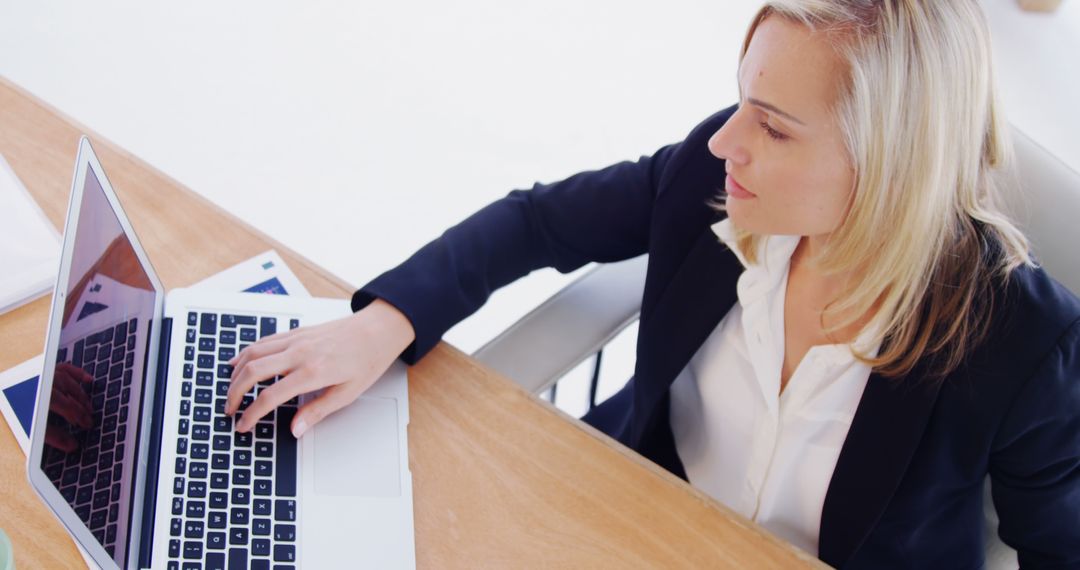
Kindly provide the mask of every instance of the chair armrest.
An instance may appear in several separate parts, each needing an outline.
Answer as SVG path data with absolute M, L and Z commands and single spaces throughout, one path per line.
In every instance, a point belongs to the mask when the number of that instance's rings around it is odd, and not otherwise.
M 648 256 L 644 255 L 624 262 L 599 265 L 561 290 L 474 353 L 473 357 L 513 380 L 532 393 L 542 392 L 584 360 L 598 351 L 622 330 L 638 318 L 644 286 Z

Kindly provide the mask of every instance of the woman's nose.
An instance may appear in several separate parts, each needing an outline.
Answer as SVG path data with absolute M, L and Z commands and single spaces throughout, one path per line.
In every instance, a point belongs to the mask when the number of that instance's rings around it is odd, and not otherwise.
M 740 120 L 739 113 L 737 110 L 721 128 L 711 136 L 708 142 L 708 147 L 711 153 L 718 158 L 732 162 L 743 166 L 750 161 L 750 156 L 745 147 L 740 141 L 740 137 L 738 133 L 738 127 Z

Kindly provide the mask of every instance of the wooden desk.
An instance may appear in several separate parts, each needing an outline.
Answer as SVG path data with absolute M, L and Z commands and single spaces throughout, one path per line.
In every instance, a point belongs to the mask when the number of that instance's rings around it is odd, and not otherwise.
M 417 565 L 421 568 L 532 567 L 583 568 L 709 568 L 726 567 L 787 568 L 821 564 L 814 558 L 773 537 L 617 443 L 535 397 L 444 343 L 410 371 L 410 463 L 413 474 Z M 121 149 L 85 129 L 7 81 L 0 79 L 0 150 L 57 228 L 63 225 L 79 135 L 87 132 L 165 287 L 184 286 L 272 247 L 278 251 L 313 295 L 343 298 L 354 288 L 238 220 Z M 12 538 L 18 568 L 83 566 L 73 542 L 27 484 L 22 453 L 9 429 L 0 431 L 0 525 Z M 46 297 L 0 317 L 0 369 L 6 369 L 41 352 L 50 300 Z

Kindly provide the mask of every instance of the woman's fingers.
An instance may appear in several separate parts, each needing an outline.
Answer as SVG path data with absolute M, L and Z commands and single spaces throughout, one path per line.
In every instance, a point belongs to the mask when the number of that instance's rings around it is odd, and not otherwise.
M 288 346 L 288 341 L 301 329 L 296 329 L 281 333 L 265 337 L 248 346 L 227 362 L 235 368 L 240 367 L 248 361 L 282 350 Z
M 61 427 L 53 424 L 49 424 L 46 429 L 45 441 L 48 445 L 66 453 L 74 452 L 78 447 L 78 444 L 74 437 Z
M 237 431 L 242 432 L 250 431 L 255 424 L 267 414 L 291 399 L 314 389 L 309 385 L 309 378 L 302 372 L 295 372 L 282 378 L 277 382 L 261 390 L 257 398 L 244 410 L 240 419 L 236 424 Z
M 279 352 L 274 352 L 268 355 L 250 360 L 240 368 L 235 369 L 228 392 L 225 410 L 227 416 L 235 413 L 244 397 L 253 387 L 257 383 L 276 376 L 284 376 L 293 369 L 293 351 L 286 350 Z
M 301 407 L 292 422 L 291 430 L 295 438 L 299 438 L 308 430 L 330 414 L 350 404 L 361 394 L 366 386 L 359 382 L 354 381 L 332 386 L 327 389 L 321 394 Z
M 61 394 L 77 402 L 79 407 L 84 413 L 88 414 L 92 413 L 91 400 L 83 388 L 81 382 L 73 377 L 70 371 L 58 368 L 54 374 L 53 385 L 53 395 Z
M 61 391 L 53 391 L 49 405 L 50 411 L 56 413 L 70 423 L 88 429 L 92 427 L 91 415 L 74 399 Z

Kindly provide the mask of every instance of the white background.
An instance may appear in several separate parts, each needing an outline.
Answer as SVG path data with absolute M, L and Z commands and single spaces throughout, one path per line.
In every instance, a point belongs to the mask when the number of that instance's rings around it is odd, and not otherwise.
M 699 120 L 737 100 L 735 77 L 739 45 L 759 1 L 499 1 L 419 2 L 237 0 L 176 3 L 60 0 L 43 2 L 0 0 L 0 74 L 353 284 L 363 284 L 475 210 L 513 190 L 648 153 L 682 138 Z M 1053 16 L 1022 13 L 1012 0 L 984 0 L 994 35 L 1000 89 L 1013 122 L 1075 169 L 1080 170 L 1079 113 L 1080 0 L 1067 0 Z M 445 339 L 468 352 L 473 351 L 571 279 L 548 270 L 498 292 L 483 310 L 451 331 Z M 616 388 L 631 374 L 632 339 L 620 342 L 606 359 L 604 394 Z M 563 407 L 580 414 L 580 395 Z

